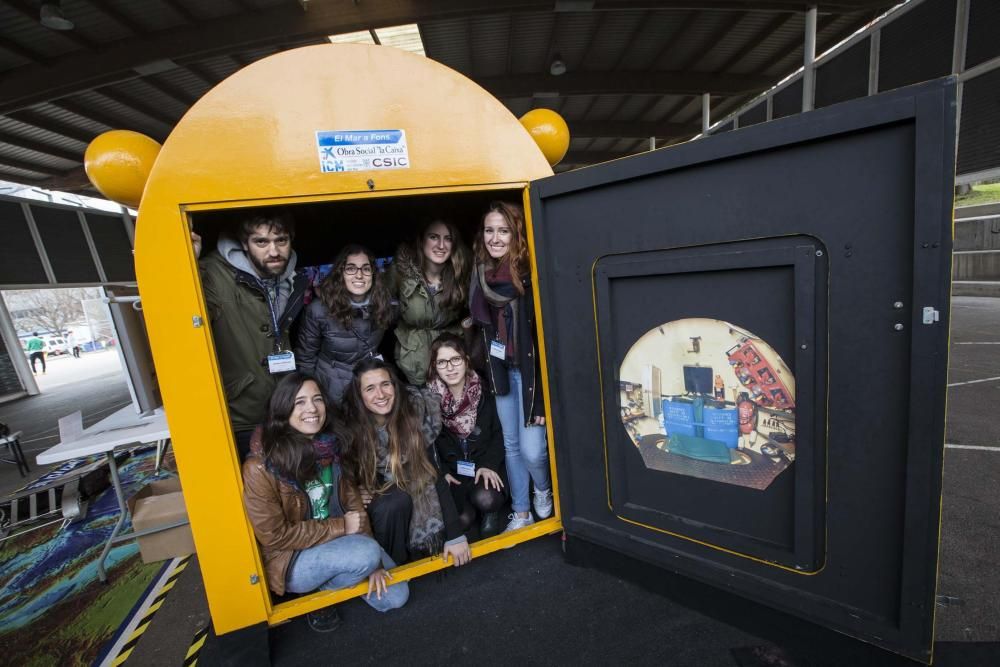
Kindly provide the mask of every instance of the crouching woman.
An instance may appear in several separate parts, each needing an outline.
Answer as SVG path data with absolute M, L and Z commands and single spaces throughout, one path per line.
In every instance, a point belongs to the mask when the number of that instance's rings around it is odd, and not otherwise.
M 388 569 L 395 565 L 372 537 L 365 511 L 357 490 L 341 475 L 338 442 L 333 430 L 335 417 L 316 381 L 297 371 L 283 377 L 271 396 L 265 422 L 251 441 L 251 454 L 243 465 L 244 502 L 262 554 L 270 589 L 278 595 L 344 588 L 368 579 L 367 603 L 379 612 L 401 607 L 408 599 L 407 583 L 392 584 Z M 309 614 L 309 626 L 318 631 L 330 631 L 340 623 L 333 606 Z

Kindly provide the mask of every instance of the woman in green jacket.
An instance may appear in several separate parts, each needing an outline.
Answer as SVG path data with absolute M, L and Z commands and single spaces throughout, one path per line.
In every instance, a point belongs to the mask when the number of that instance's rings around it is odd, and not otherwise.
M 469 251 L 462 242 L 458 230 L 451 222 L 433 220 L 422 225 L 415 241 L 400 246 L 390 270 L 391 283 L 400 308 L 400 318 L 395 330 L 397 340 L 395 350 L 397 365 L 412 386 L 421 386 L 426 381 L 431 343 L 444 331 L 461 334 L 461 322 L 467 311 L 468 284 L 471 264 Z

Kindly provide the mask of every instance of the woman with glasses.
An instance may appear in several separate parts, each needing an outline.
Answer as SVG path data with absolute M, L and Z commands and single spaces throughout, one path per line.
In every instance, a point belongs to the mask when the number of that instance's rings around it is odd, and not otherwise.
M 360 360 L 379 356 L 378 349 L 385 332 L 394 319 L 394 309 L 389 291 L 381 281 L 371 252 L 362 246 L 350 243 L 335 257 L 331 273 L 319 284 L 318 295 L 307 307 L 301 323 L 295 355 L 297 369 L 316 377 L 334 403 L 340 405 L 351 382 L 353 366 Z
M 478 514 L 480 518 L 479 534 L 481 538 L 491 537 L 500 531 L 500 511 L 505 503 L 504 456 L 503 436 L 493 396 L 487 391 L 479 375 L 474 371 L 462 340 L 453 334 L 444 333 L 435 340 L 430 349 L 431 367 L 427 375 L 428 388 L 440 399 L 443 428 L 435 443 L 464 531 L 469 529 Z
M 415 241 L 401 245 L 394 258 L 389 274 L 394 296 L 398 299 L 400 311 L 396 329 L 395 362 L 409 383 L 416 386 L 423 384 L 427 376 L 430 345 L 444 330 L 459 334 L 466 306 L 470 265 L 469 252 L 462 243 L 458 230 L 450 221 L 432 220 L 421 226 Z
M 470 288 L 470 316 L 480 327 L 486 362 L 487 379 L 496 399 L 497 410 L 502 427 L 513 513 L 505 531 L 520 529 L 535 522 L 530 511 L 533 505 L 536 515 L 543 520 L 553 512 L 552 490 L 544 425 L 545 421 L 538 356 L 524 216 L 520 205 L 506 202 L 494 202 L 485 214 L 474 244 L 474 265 Z M 530 505 L 529 494 L 531 483 L 534 487 Z
M 435 461 L 433 444 L 441 429 L 439 402 L 427 391 L 404 385 L 390 366 L 380 359 L 370 358 L 357 363 L 345 403 L 345 416 L 349 431 L 344 440 L 343 461 L 345 475 L 359 488 L 370 519 L 375 538 L 395 562 L 402 563 L 440 553 L 446 561 L 452 557 L 455 566 L 463 565 L 471 559 L 468 541 L 462 532 L 454 502 Z
M 251 453 L 243 465 L 244 503 L 261 551 L 270 589 L 279 595 L 345 588 L 368 578 L 369 592 L 366 601 L 379 612 L 401 607 L 408 599 L 408 585 L 404 582 L 393 585 L 387 570 L 395 566 L 373 538 L 358 489 L 342 476 L 338 437 L 334 434 L 335 410 L 327 404 L 320 388 L 311 377 L 293 371 L 278 382 L 269 402 L 265 423 L 255 431 L 251 441 Z M 340 623 L 335 606 L 308 614 L 310 628 L 322 632 L 334 630 Z

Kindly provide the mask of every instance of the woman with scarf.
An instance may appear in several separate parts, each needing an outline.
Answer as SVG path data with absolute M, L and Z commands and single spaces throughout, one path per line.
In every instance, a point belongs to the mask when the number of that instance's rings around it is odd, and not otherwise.
M 409 383 L 417 387 L 426 381 L 431 343 L 444 331 L 461 332 L 460 324 L 466 308 L 470 261 L 468 249 L 463 245 L 458 230 L 452 223 L 440 220 L 433 220 L 422 225 L 415 241 L 401 245 L 394 258 L 389 274 L 394 296 L 399 300 L 399 321 L 394 331 L 396 338 L 395 361 Z
M 485 215 L 474 245 L 475 262 L 470 289 L 470 315 L 481 331 L 487 379 L 496 399 L 497 410 L 502 427 L 513 512 L 505 532 L 522 528 L 534 523 L 531 506 L 540 520 L 551 516 L 553 510 L 552 491 L 544 424 L 545 420 L 541 387 L 534 314 L 524 216 L 520 206 L 506 202 L 493 202 Z M 534 488 L 530 506 L 528 493 L 533 482 Z
M 243 465 L 244 503 L 261 551 L 270 590 L 279 595 L 345 588 L 369 578 L 368 604 L 380 612 L 403 606 L 409 596 L 406 582 L 389 586 L 391 577 L 386 570 L 396 566 L 373 538 L 358 490 L 342 476 L 337 439 L 333 431 L 335 416 L 317 383 L 308 376 L 294 371 L 280 379 L 271 397 L 264 425 L 256 430 L 251 440 L 251 453 Z M 308 614 L 309 627 L 321 632 L 334 630 L 340 623 L 334 606 Z
M 307 307 L 301 323 L 295 352 L 297 370 L 316 377 L 334 404 L 341 405 L 352 377 L 352 369 L 359 360 L 378 356 L 378 348 L 385 332 L 394 319 L 394 309 L 388 288 L 381 282 L 372 253 L 361 245 L 349 244 L 335 257 L 331 273 L 319 284 L 318 295 Z
M 479 513 L 481 520 L 479 534 L 482 539 L 499 533 L 500 510 L 506 501 L 503 478 L 504 454 L 503 437 L 494 399 L 484 388 L 482 380 L 471 366 L 471 361 L 462 340 L 453 334 L 444 333 L 433 342 L 430 351 L 431 367 L 428 373 L 428 387 L 440 399 L 443 428 L 435 443 L 443 469 L 458 511 L 463 530 L 468 530 Z
M 404 385 L 390 366 L 377 357 L 361 360 L 354 368 L 353 379 L 346 398 L 346 422 L 349 426 L 343 451 L 344 472 L 361 492 L 375 538 L 398 564 L 441 552 L 445 561 L 452 556 L 456 567 L 467 563 L 471 557 L 467 539 L 463 534 L 455 505 L 443 476 L 435 465 L 433 444 L 441 429 L 439 401 L 426 391 Z

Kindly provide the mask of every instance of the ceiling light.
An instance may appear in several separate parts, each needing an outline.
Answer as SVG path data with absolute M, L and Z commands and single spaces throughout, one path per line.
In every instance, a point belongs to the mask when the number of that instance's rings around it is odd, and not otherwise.
M 50 29 L 66 31 L 74 29 L 74 23 L 65 17 L 60 6 L 61 2 L 43 2 L 40 8 L 39 16 L 41 25 Z
M 559 76 L 563 74 L 567 71 L 567 67 L 564 61 L 560 58 L 559 54 L 555 54 L 551 62 L 549 71 L 552 76 Z

